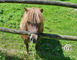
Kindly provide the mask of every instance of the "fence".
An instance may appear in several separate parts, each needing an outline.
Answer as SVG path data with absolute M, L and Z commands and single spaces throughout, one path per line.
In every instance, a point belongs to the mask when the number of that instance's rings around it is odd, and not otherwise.
M 77 8 L 77 4 L 64 2 L 56 1 L 44 1 L 38 0 L 40 1 L 33 0 L 29 1 L 31 0 L 0 0 L 0 3 L 22 3 L 33 4 L 37 4 L 50 5 L 62 6 L 66 7 Z
M 38 34 L 41 36 L 48 37 L 53 39 L 57 39 L 70 40 L 77 41 L 77 36 L 70 36 L 62 35 L 52 34 L 40 33 Z M 9 33 L 20 34 L 27 35 L 29 33 L 37 33 L 35 32 L 23 31 L 12 29 L 4 28 L 0 27 L 0 31 Z
M 25 49 L 23 45 L 24 45 L 22 42 L 22 40 L 18 40 L 22 38 L 19 38 L 19 36 L 12 35 L 14 34 L 21 34 L 25 35 L 29 33 L 38 33 L 36 32 L 23 31 L 12 29 L 11 29 L 0 27 L 0 31 L 3 31 L 1 32 L 2 34 L 0 36 L 0 41 L 1 39 L 0 45 L 0 59 L 2 60 L 4 60 L 4 58 L 2 59 L 3 56 L 5 56 L 4 54 L 2 57 L 1 54 L 3 54 L 1 51 L 6 51 L 8 55 L 7 54 L 5 60 L 12 60 L 10 59 L 15 60 L 17 60 L 17 57 L 14 56 L 13 58 L 12 55 L 16 55 L 20 58 L 22 58 L 25 60 L 27 57 L 27 54 L 26 57 L 26 58 L 25 58 L 22 57 L 23 56 L 25 55 Z M 50 55 L 51 59 L 53 54 L 57 56 L 58 54 L 59 58 L 60 58 L 60 57 L 65 55 L 63 55 L 62 46 L 58 40 L 59 39 L 64 40 L 68 40 L 77 41 L 77 36 L 71 36 L 63 35 L 51 34 L 43 33 L 39 33 L 39 35 L 43 37 L 47 37 L 52 38 L 47 40 L 46 38 L 46 43 L 42 44 L 44 43 L 40 44 L 42 43 L 39 44 L 42 45 L 40 48 L 41 51 L 40 51 L 38 55 L 40 56 L 39 57 L 42 57 L 42 59 L 40 58 L 37 60 L 41 59 L 42 60 L 46 60 L 44 58 L 47 57 L 47 60 L 48 60 L 48 59 Z M 66 7 L 77 8 L 77 4 L 71 3 L 62 2 L 54 1 L 34 1 L 30 0 L 32 1 L 26 0 L 27 1 L 23 0 L 0 0 L 0 3 L 21 3 L 36 4 L 40 4 L 51 5 L 62 6 Z M 33 58 L 35 57 L 33 56 L 28 57 L 31 59 L 31 60 L 35 60 Z M 63 58 L 63 57 L 60 59 L 57 58 L 58 57 L 54 57 L 56 58 L 59 60 L 64 59 Z M 5 34 L 8 33 L 14 33 L 11 35 L 9 34 Z M 50 42 L 51 39 L 55 39 L 54 40 Z M 41 47 L 44 47 L 46 48 L 44 48 L 41 50 Z M 44 54 L 45 57 L 43 57 L 42 53 L 43 54 Z M 5 33 L 3 34 L 2 32 L 7 32 Z M 73 49 L 72 51 L 75 51 L 76 49 L 75 50 Z M 68 48 L 69 50 L 69 46 L 67 46 Z M 71 45 L 73 43 L 72 41 Z M 67 60 L 69 60 L 68 57 Z M 43 43 L 45 40 L 44 38 L 44 40 Z M 66 60 L 66 58 L 64 57 L 65 59 Z M 2 25 L 4 25 L 3 23 Z M 14 27 L 16 27 L 15 25 Z M 75 45 L 77 45 L 76 43 Z M 76 48 L 76 46 L 74 47 Z M 37 58 L 36 56 L 35 58 Z M 18 60 L 20 60 L 19 58 Z M 32 51 L 32 48 L 31 49 Z M 45 53 L 46 52 L 48 53 Z M 74 57 L 75 59 L 75 56 Z M 41 54 L 41 56 L 40 55 Z

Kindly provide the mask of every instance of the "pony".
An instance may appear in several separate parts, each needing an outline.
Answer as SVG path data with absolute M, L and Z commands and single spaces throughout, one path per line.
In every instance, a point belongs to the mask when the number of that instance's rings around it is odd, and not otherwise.
M 32 7 L 34 8 L 28 8 L 30 9 L 24 8 L 25 12 L 23 15 L 22 19 L 20 23 L 20 30 L 28 31 L 32 32 L 43 33 L 43 29 L 44 31 L 43 26 L 43 22 L 44 20 L 42 15 L 43 9 L 36 8 Z M 28 54 L 29 43 L 28 45 L 29 42 L 36 43 L 36 46 L 35 47 L 37 51 L 38 46 L 37 42 L 38 43 L 40 39 L 40 36 L 38 34 L 30 33 L 27 35 L 21 35 L 22 38 L 25 44 L 27 51 Z

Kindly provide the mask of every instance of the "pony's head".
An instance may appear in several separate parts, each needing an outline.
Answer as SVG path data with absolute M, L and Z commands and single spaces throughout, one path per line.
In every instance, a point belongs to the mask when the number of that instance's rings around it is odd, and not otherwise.
M 26 28 L 27 26 L 27 31 L 40 33 L 41 31 L 40 32 L 41 28 L 43 21 L 43 16 L 42 15 L 43 9 L 40 10 L 39 8 L 32 8 L 28 9 L 24 8 L 26 12 L 27 19 Z M 31 33 L 29 34 L 28 34 L 31 42 L 34 43 L 39 41 L 39 35 L 37 34 Z
M 34 43 L 39 41 L 39 35 L 36 33 L 30 33 L 28 34 L 31 42 Z M 38 32 L 39 28 L 37 25 L 38 24 L 31 24 L 27 23 L 28 29 L 28 31 L 34 32 Z

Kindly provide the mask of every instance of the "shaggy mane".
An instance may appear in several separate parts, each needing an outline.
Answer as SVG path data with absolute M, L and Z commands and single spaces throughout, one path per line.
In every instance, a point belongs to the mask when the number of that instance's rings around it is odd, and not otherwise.
M 43 17 L 41 12 L 39 8 L 31 8 L 29 9 L 28 10 L 28 11 L 24 13 L 20 26 L 21 27 L 25 28 L 25 24 L 28 22 L 31 24 L 38 24 L 43 22 Z

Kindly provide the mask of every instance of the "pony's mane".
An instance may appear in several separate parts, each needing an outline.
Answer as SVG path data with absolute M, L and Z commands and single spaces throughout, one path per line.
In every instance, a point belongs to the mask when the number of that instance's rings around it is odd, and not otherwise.
M 28 10 L 27 14 L 26 11 L 24 15 L 27 15 L 25 17 L 27 22 L 32 23 L 30 24 L 34 24 L 38 23 L 36 24 L 43 22 L 43 18 L 42 13 L 41 13 L 39 8 L 32 8 L 28 9 Z

